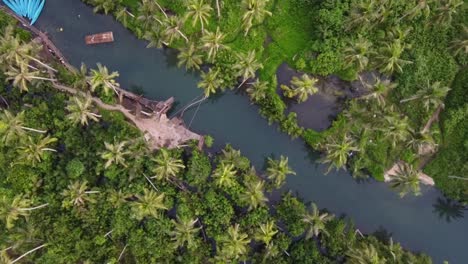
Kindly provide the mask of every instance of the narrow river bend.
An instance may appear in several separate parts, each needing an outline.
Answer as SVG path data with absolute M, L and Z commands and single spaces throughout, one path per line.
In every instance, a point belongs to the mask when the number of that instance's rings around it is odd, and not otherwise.
M 444 260 L 449 260 L 451 264 L 468 263 L 468 218 L 461 218 L 448 222 L 436 213 L 433 206 L 441 195 L 438 190 L 423 187 L 423 195 L 419 197 L 409 197 L 402 199 L 385 184 L 372 181 L 357 184 L 346 171 L 334 172 L 324 175 L 325 167 L 317 162 L 318 154 L 309 150 L 301 140 L 291 141 L 289 137 L 268 124 L 257 112 L 257 107 L 250 105 L 248 98 L 229 92 L 211 99 L 202 105 L 191 126 L 193 131 L 214 136 L 217 146 L 230 143 L 250 159 L 257 168 L 262 168 L 266 157 L 284 155 L 289 156 L 290 164 L 298 174 L 289 178 L 286 187 L 296 192 L 305 200 L 317 202 L 320 207 L 325 207 L 337 215 L 346 215 L 353 219 L 359 229 L 363 232 L 372 232 L 382 227 L 392 234 L 394 240 L 400 242 L 403 246 L 416 251 L 423 251 L 433 257 L 435 263 L 440 263 Z M 138 87 L 143 89 L 147 97 L 158 99 L 166 99 L 171 96 L 175 97 L 181 107 L 202 93 L 196 86 L 198 77 L 175 67 L 176 61 L 173 52 L 154 49 L 145 49 L 146 43 L 137 39 L 110 16 L 97 15 L 79 0 L 48 0 L 41 16 L 36 24 L 42 31 L 46 31 L 72 64 L 78 66 L 83 62 L 93 68 L 98 61 L 121 74 L 119 81 L 125 88 Z M 114 43 L 95 46 L 85 46 L 84 35 L 113 30 L 115 39 Z M 183 115 L 187 124 L 191 121 L 194 109 Z

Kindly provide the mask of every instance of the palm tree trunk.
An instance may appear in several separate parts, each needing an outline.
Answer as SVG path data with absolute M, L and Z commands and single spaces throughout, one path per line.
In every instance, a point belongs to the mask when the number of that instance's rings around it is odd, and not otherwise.
M 22 129 L 34 132 L 43 134 L 47 132 L 48 131 L 34 129 L 32 128 L 21 126 Z
M 114 230 L 112 230 L 108 232 L 103 236 L 105 237 L 109 236 L 113 231 Z
M 100 118 L 103 116 L 98 114 L 92 113 L 90 113 L 91 115 L 95 117 Z
M 48 203 L 44 204 L 34 207 L 28 208 L 18 208 L 19 211 L 30 211 L 38 209 L 45 207 L 49 205 Z
M 42 148 L 42 150 L 47 151 L 53 152 L 57 152 L 57 150 L 50 148 Z
M 216 0 L 217 14 L 218 18 L 222 17 L 221 16 L 220 7 L 219 0 Z
M 185 35 L 185 34 L 178 29 L 177 28 L 177 32 L 184 38 L 187 43 L 190 41 L 188 39 Z
M 126 7 L 125 10 L 125 12 L 133 18 L 135 18 L 135 15 L 128 11 Z
M 29 78 L 40 80 L 44 80 L 54 82 L 56 81 L 56 79 L 52 79 L 43 77 L 31 77 Z
M 86 194 L 93 194 L 100 193 L 100 191 L 85 191 Z
M 120 254 L 118 259 L 118 263 L 120 261 L 128 245 L 129 244 L 126 244 Z
M 453 176 L 448 176 L 448 178 L 450 178 L 464 180 L 468 181 L 468 178 L 458 177 L 460 176 L 455 176 L 451 175 Z
M 143 172 L 143 175 L 151 185 L 157 192 L 159 192 L 158 188 L 154 185 L 150 178 L 148 178 Z
M 57 72 L 57 70 L 48 65 L 33 57 L 28 55 L 26 55 L 26 57 L 32 60 L 46 68 L 55 72 Z
M 26 256 L 46 246 L 47 246 L 47 244 L 43 244 L 43 245 L 37 247 L 25 253 L 14 260 L 9 264 L 13 264 L 17 262 Z
M 168 18 L 168 16 L 164 10 L 159 4 L 157 1 L 154 1 L 155 3 L 163 14 L 164 14 L 165 17 Z

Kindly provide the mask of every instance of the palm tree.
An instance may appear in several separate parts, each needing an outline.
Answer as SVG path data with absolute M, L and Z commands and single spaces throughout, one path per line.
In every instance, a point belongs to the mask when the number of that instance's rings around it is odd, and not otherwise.
M 204 0 L 190 0 L 188 4 L 188 10 L 186 14 L 186 18 L 192 18 L 192 25 L 194 28 L 198 21 L 199 21 L 201 25 L 202 33 L 204 30 L 204 24 L 208 24 L 208 20 L 211 16 L 211 12 L 213 9 L 210 5 L 205 3 Z
M 115 78 L 119 77 L 119 73 L 115 72 L 109 73 L 109 71 L 107 67 L 102 65 L 101 63 L 97 63 L 98 69 L 91 69 L 91 76 L 88 77 L 88 80 L 91 84 L 91 90 L 94 92 L 97 87 L 102 87 L 104 90 L 105 94 L 108 94 L 109 90 L 112 89 L 117 93 L 116 88 L 118 84 L 115 80 Z
M 378 22 L 382 22 L 385 18 L 384 16 L 385 12 L 385 5 L 381 1 L 371 0 L 361 0 L 353 2 L 350 8 L 350 13 L 348 17 L 347 26 L 346 30 L 350 30 L 358 26 L 365 28 L 371 28 L 375 26 Z
M 240 150 L 238 150 L 234 149 L 231 145 L 227 144 L 223 150 L 222 148 L 222 153 L 221 158 L 222 162 L 229 164 L 233 164 L 235 168 L 244 169 L 249 168 L 250 164 L 249 160 L 242 156 Z
M 151 159 L 157 164 L 152 171 L 157 175 L 155 177 L 159 180 L 163 180 L 170 181 L 172 177 L 177 177 L 181 170 L 185 168 L 185 167 L 181 159 L 174 158 L 170 155 L 169 151 L 163 148 L 160 151 L 156 158 Z
M 278 231 L 274 222 L 275 221 L 268 221 L 264 224 L 260 224 L 259 228 L 256 231 L 254 235 L 254 239 L 258 241 L 260 241 L 267 245 L 269 245 L 274 236 L 274 235 L 278 233 Z
M 242 18 L 243 22 L 243 24 L 242 25 L 245 31 L 245 35 L 246 37 L 248 33 L 254 23 L 262 23 L 267 16 L 271 16 L 272 14 L 270 11 L 266 10 L 266 6 L 269 0 L 243 0 L 242 5 L 245 11 L 245 12 Z
M 323 234 L 328 235 L 328 231 L 327 233 L 325 224 L 330 221 L 334 218 L 334 216 L 327 213 L 323 213 L 321 214 L 316 204 L 312 202 L 311 206 L 311 210 L 302 216 L 302 221 L 308 225 L 308 230 L 307 228 L 305 239 L 309 239 L 313 237 L 313 236 L 318 237 L 318 235 L 322 233 Z
M 257 61 L 256 57 L 255 50 L 251 50 L 247 54 L 241 53 L 237 53 L 236 55 L 237 59 L 237 63 L 232 67 L 237 71 L 236 75 L 241 76 L 243 80 L 241 86 L 247 79 L 255 77 L 256 71 L 259 69 L 263 68 L 263 65 Z
M 463 26 L 462 32 L 460 37 L 456 39 L 451 42 L 451 49 L 452 49 L 455 56 L 459 54 L 460 53 L 468 54 L 468 27 L 464 25 Z
M 174 230 L 170 232 L 171 238 L 174 243 L 175 248 L 179 248 L 183 247 L 187 244 L 187 249 L 195 248 L 196 244 L 195 243 L 195 237 L 201 228 L 199 227 L 195 227 L 195 225 L 198 221 L 198 219 L 187 219 L 181 218 L 177 215 L 177 221 L 171 220 L 174 226 Z
M 397 87 L 397 83 L 392 83 L 389 79 L 383 80 L 379 78 L 376 78 L 375 84 L 371 85 L 365 84 L 371 89 L 370 93 L 362 97 L 364 99 L 369 100 L 374 100 L 382 107 L 386 105 L 386 99 L 390 91 Z
M 439 5 L 436 9 L 436 14 L 434 19 L 436 24 L 443 25 L 450 25 L 453 19 L 453 16 L 457 13 L 457 9 L 463 5 L 465 1 L 461 0 L 441 0 Z
M 295 175 L 296 173 L 289 167 L 288 162 L 288 158 L 281 155 L 279 160 L 274 160 L 270 158 L 268 158 L 268 167 L 266 171 L 268 179 L 274 182 L 275 186 L 279 189 L 284 183 L 288 174 Z
M 155 22 L 154 16 L 155 16 L 156 9 L 156 5 L 154 5 L 152 1 L 146 0 L 143 1 L 139 3 L 138 12 L 139 16 L 137 17 L 137 21 L 140 21 L 142 25 L 142 30 L 147 31 L 151 25 Z
M 56 150 L 46 146 L 57 141 L 58 139 L 47 136 L 40 139 L 36 143 L 33 138 L 28 136 L 26 141 L 21 144 L 18 148 L 20 155 L 19 159 L 21 164 L 22 163 L 30 164 L 34 167 L 37 163 L 42 161 L 46 152 L 56 152 Z
M 150 190 L 144 189 L 144 195 L 136 195 L 137 201 L 132 202 L 132 209 L 134 216 L 137 220 L 141 220 L 147 216 L 151 216 L 156 218 L 160 218 L 160 211 L 169 209 L 164 204 L 165 193 L 158 194 L 155 192 Z
M 364 242 L 361 242 L 359 246 L 349 248 L 346 254 L 347 258 L 347 264 L 385 264 L 387 260 L 383 257 L 378 256 L 378 252 L 372 244 Z
M 19 112 L 16 116 L 7 110 L 0 113 L 0 127 L 4 127 L 4 129 L 0 130 L 2 135 L 2 141 L 4 144 L 8 144 L 14 140 L 19 138 L 21 139 L 25 135 L 25 131 L 30 131 L 43 134 L 48 131 L 39 130 L 27 127 L 24 124 L 24 112 Z
M 401 56 L 405 49 L 409 47 L 401 42 L 398 38 L 397 40 L 390 44 L 386 43 L 384 45 L 380 50 L 380 54 L 375 58 L 381 63 L 379 64 L 381 72 L 389 74 L 396 72 L 403 72 L 403 66 L 413 63 L 410 61 L 401 59 Z
M 407 146 L 413 148 L 413 150 L 415 150 L 418 155 L 423 155 L 429 153 L 435 153 L 438 145 L 436 143 L 434 139 L 430 133 L 417 133 L 417 135 L 409 140 L 407 144 Z
M 406 17 L 413 19 L 416 17 L 420 16 L 422 14 L 425 18 L 429 17 L 431 11 L 431 7 L 430 4 L 434 3 L 434 0 L 418 0 L 418 3 L 401 17 L 400 20 L 401 20 Z
M 2 195 L 0 202 L 0 218 L 5 222 L 7 230 L 14 227 L 14 222 L 19 219 L 20 216 L 27 217 L 31 211 L 42 208 L 48 206 L 48 203 L 33 207 L 31 207 L 31 200 L 26 198 L 21 195 L 16 195 L 13 200 L 9 199 L 6 195 Z
M 383 117 L 387 124 L 387 126 L 381 130 L 385 133 L 385 136 L 391 140 L 393 148 L 399 142 L 405 142 L 411 137 L 414 132 L 410 124 L 409 120 L 407 116 L 401 117 L 398 113 L 393 112 L 386 116 Z
M 103 167 L 107 168 L 111 166 L 112 164 L 121 165 L 125 167 L 127 167 L 125 160 L 125 156 L 132 154 L 130 153 L 132 152 L 124 150 L 126 149 L 127 142 L 126 141 L 122 141 L 122 142 L 111 144 L 107 142 L 104 142 L 106 150 L 105 151 L 101 153 L 101 158 L 105 160 L 106 160 L 105 166 Z
M 127 7 L 121 6 L 119 6 L 115 14 L 117 20 L 120 21 L 126 28 L 128 25 L 128 18 L 129 16 L 133 18 L 135 17 L 133 14 L 128 11 Z
M 291 88 L 285 85 L 280 86 L 285 92 L 285 96 L 291 98 L 296 97 L 297 95 L 297 99 L 299 103 L 303 102 L 307 100 L 309 95 L 312 95 L 318 92 L 318 88 L 316 87 L 316 83 L 319 81 L 315 78 L 312 78 L 307 75 L 308 74 L 304 74 L 299 78 L 296 76 L 293 77 L 291 83 Z
M 262 81 L 258 79 L 250 86 L 246 90 L 250 98 L 253 102 L 257 102 L 266 98 L 267 92 L 269 87 L 269 83 L 266 81 Z
M 185 66 L 186 70 L 194 69 L 199 70 L 202 63 L 203 63 L 202 59 L 203 57 L 200 53 L 199 55 L 197 48 L 192 42 L 189 46 L 182 49 L 181 50 L 177 57 L 179 59 L 178 66 L 179 67 Z
M 237 260 L 247 254 L 248 247 L 246 246 L 251 242 L 247 234 L 240 233 L 239 228 L 239 224 L 235 224 L 234 226 L 230 226 L 227 231 L 228 232 L 228 236 L 221 239 L 222 245 L 220 252 L 220 255 L 230 260 Z
M 329 142 L 325 144 L 325 157 L 321 163 L 330 163 L 327 173 L 331 171 L 334 168 L 338 170 L 345 167 L 347 163 L 350 153 L 354 151 L 355 152 L 360 150 L 357 148 L 355 140 L 347 134 L 345 134 L 342 139 L 343 140 L 337 141 L 336 139 L 332 138 Z
M 28 66 L 29 65 L 25 62 L 19 64 L 19 67 L 15 67 L 11 65 L 9 70 L 5 73 L 7 77 L 6 80 L 9 81 L 13 81 L 13 86 L 17 87 L 19 88 L 21 92 L 27 92 L 28 90 L 28 85 L 33 83 L 38 80 L 57 81 L 54 79 L 47 78 L 43 77 L 39 77 L 40 73 L 39 71 L 29 71 Z
M 233 164 L 227 164 L 223 162 L 221 162 L 217 167 L 214 172 L 213 175 L 214 180 L 216 185 L 220 187 L 233 187 L 236 182 L 235 177 L 237 172 L 236 171 Z
M 164 44 L 166 46 L 170 45 L 165 40 L 163 34 L 164 33 L 160 27 L 153 27 L 153 28 L 145 32 L 144 36 L 142 37 L 145 39 L 149 42 L 147 46 L 145 47 L 149 48 L 153 48 L 151 47 L 158 48 L 162 48 Z
M 93 196 L 89 194 L 95 194 L 100 192 L 98 191 L 88 190 L 87 182 L 86 180 L 82 182 L 78 181 L 73 182 L 75 183 L 70 183 L 67 187 L 62 193 L 62 195 L 64 198 L 62 202 L 62 207 L 66 208 L 75 207 L 84 207 L 86 203 L 95 203 L 96 199 L 92 197 Z
M 215 32 L 213 32 L 205 31 L 201 39 L 202 44 L 203 43 L 202 47 L 208 50 L 208 60 L 212 62 L 213 62 L 216 57 L 218 52 L 223 49 L 228 49 L 228 47 L 223 43 L 226 36 L 225 34 L 221 32 L 219 27 L 218 26 Z
M 182 25 L 183 27 L 183 20 L 176 16 L 170 16 L 170 17 L 165 20 L 164 19 L 164 24 L 163 37 L 165 41 L 168 45 L 172 44 L 173 42 L 181 37 L 182 37 L 188 44 L 189 40 L 181 30 Z
M 248 210 L 252 210 L 255 209 L 260 206 L 265 206 L 266 202 L 268 202 L 268 198 L 265 196 L 264 191 L 264 186 L 265 182 L 261 180 L 259 181 L 254 181 L 252 180 L 247 182 L 245 192 L 240 195 L 240 200 L 248 204 L 249 206 Z
M 371 42 L 359 35 L 356 41 L 350 43 L 350 46 L 344 49 L 344 61 L 348 67 L 356 67 L 358 72 L 363 71 L 367 66 L 369 62 L 369 55 L 372 54 L 371 48 L 372 44 Z
M 219 69 L 214 70 L 213 68 L 210 68 L 208 72 L 202 72 L 201 75 L 201 80 L 198 84 L 198 87 L 204 90 L 205 97 L 209 97 L 212 94 L 216 93 L 223 83 L 222 79 L 218 78 L 219 70 Z
M 82 98 L 76 96 L 72 97 L 68 104 L 66 108 L 70 113 L 67 115 L 67 119 L 71 120 L 74 125 L 79 123 L 83 126 L 87 126 L 89 119 L 94 120 L 92 121 L 98 122 L 101 116 L 92 112 L 90 109 L 92 106 L 92 99 L 88 94 L 86 97 Z
M 427 112 L 428 110 L 434 109 L 438 107 L 444 107 L 444 100 L 448 93 L 451 89 L 447 86 L 443 86 L 441 82 L 436 82 L 431 85 L 428 81 L 426 86 L 416 92 L 416 94 L 410 98 L 401 100 L 400 102 L 405 102 L 415 100 L 421 100 Z
M 92 0 L 92 3 L 94 7 L 93 12 L 96 13 L 101 12 L 99 11 L 104 11 L 105 14 L 107 14 L 116 8 L 116 4 L 117 6 L 121 3 L 118 3 L 122 0 Z
M 404 197 L 407 193 L 412 193 L 416 196 L 422 195 L 421 194 L 419 176 L 419 171 L 415 170 L 412 165 L 402 162 L 400 162 L 396 171 L 395 174 L 392 174 L 391 185 L 392 188 L 399 190 L 400 197 Z
M 77 70 L 73 69 L 74 78 L 73 79 L 72 87 L 76 89 L 84 90 L 88 89 L 88 71 L 87 66 L 83 63 L 82 63 L 79 70 Z

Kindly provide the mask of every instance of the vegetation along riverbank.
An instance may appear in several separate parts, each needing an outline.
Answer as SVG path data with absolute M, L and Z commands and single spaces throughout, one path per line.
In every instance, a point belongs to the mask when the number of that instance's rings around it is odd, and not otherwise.
M 386 235 L 362 235 L 348 219 L 336 217 L 313 204 L 307 205 L 287 192 L 279 201 L 269 201 L 271 192 L 282 186 L 287 175 L 295 174 L 286 157 L 268 160 L 265 173 L 257 173 L 248 160 L 229 145 L 213 158 L 199 150 L 195 141 L 185 148 L 153 150 L 145 141 L 143 133 L 127 122 L 123 101 L 114 96 L 115 74 L 100 66 L 96 69 L 71 71 L 50 57 L 28 32 L 16 27 L 16 21 L 0 12 L 0 158 L 0 263 L 236 263 L 244 260 L 253 263 L 362 263 L 363 259 L 376 263 L 431 263 L 430 258 L 422 254 L 414 254 L 405 250 Z
M 199 85 L 207 97 L 226 88 L 242 88 L 256 105 L 260 105 L 260 114 L 272 122 L 278 122 L 280 129 L 293 137 L 301 137 L 312 147 L 324 152 L 323 161 L 335 169 L 348 168 L 358 178 L 371 176 L 378 180 L 384 180 L 384 174 L 400 161 L 409 165 L 395 177 L 395 186 L 405 186 L 401 194 L 412 193 L 419 194 L 417 175 L 423 172 L 432 177 L 437 185 L 447 196 L 464 202 L 468 201 L 467 159 L 465 119 L 467 114 L 466 88 L 467 36 L 467 5 L 461 0 L 423 1 L 351 0 L 329 1 L 299 0 L 272 1 L 264 0 L 201 0 L 160 0 L 156 1 L 140 0 L 104 1 L 83 0 L 95 7 L 95 11 L 113 15 L 139 37 L 148 40 L 148 47 L 171 47 L 179 50 L 179 66 L 195 71 L 201 71 L 202 80 Z M 286 100 L 301 104 L 323 94 L 340 93 L 334 87 L 322 84 L 323 78 L 331 75 L 345 81 L 359 82 L 365 93 L 357 98 L 346 100 L 344 110 L 327 130 L 320 132 L 298 125 L 298 115 L 319 115 L 304 107 L 299 112 L 287 111 Z M 303 74 L 294 77 L 287 83 L 278 84 L 276 71 L 283 62 Z M 448 167 L 447 161 L 453 158 L 457 160 Z

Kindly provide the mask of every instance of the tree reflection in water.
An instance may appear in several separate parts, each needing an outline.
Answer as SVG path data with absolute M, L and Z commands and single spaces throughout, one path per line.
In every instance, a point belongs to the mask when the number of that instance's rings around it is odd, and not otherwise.
M 444 219 L 448 222 L 451 222 L 452 220 L 456 220 L 464 217 L 464 213 L 467 209 L 466 207 L 456 201 L 446 198 L 438 198 L 436 203 L 432 205 L 434 209 L 433 212 L 438 214 L 440 219 Z

